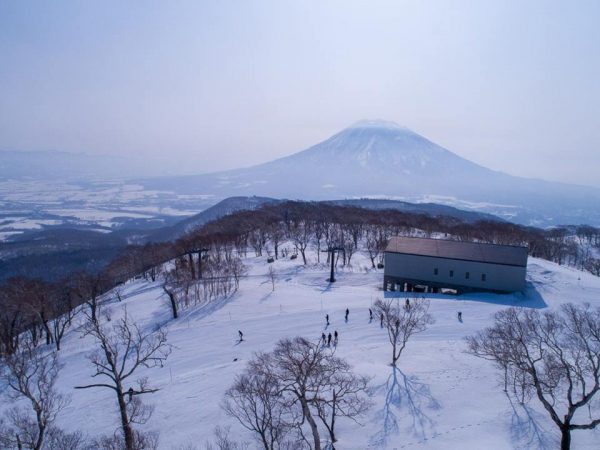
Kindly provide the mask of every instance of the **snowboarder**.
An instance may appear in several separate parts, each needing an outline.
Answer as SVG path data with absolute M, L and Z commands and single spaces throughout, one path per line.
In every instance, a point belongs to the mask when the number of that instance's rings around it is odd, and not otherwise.
M 243 340 L 243 332 L 240 330 L 238 330 L 239 337 L 239 341 L 242 342 Z
M 370 323 L 373 319 L 373 314 L 372 309 L 369 308 L 369 321 Z
M 348 307 L 345 312 L 345 322 L 348 322 L 349 311 Z
M 334 335 L 334 346 L 337 346 L 338 340 L 338 334 L 337 330 L 335 330 Z
M 462 321 L 462 313 L 460 310 L 458 313 L 458 319 L 461 323 Z
M 329 326 L 330 322 L 329 321 L 329 314 L 326 314 L 326 326 Z
M 327 345 L 329 346 L 331 345 L 332 335 L 331 333 L 328 334 Z

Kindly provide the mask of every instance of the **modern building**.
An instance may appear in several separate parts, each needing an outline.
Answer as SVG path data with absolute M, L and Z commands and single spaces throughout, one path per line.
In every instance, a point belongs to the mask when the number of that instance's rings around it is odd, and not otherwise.
M 508 292 L 523 291 L 525 284 L 528 251 L 527 247 L 409 237 L 392 237 L 385 251 L 384 279 L 383 286 L 384 290 L 439 292 L 441 288 L 453 289 L 459 293 L 477 291 Z

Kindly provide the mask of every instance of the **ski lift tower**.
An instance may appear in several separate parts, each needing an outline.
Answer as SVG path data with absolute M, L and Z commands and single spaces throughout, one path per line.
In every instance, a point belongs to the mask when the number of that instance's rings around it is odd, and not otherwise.
M 345 249 L 342 247 L 331 247 L 326 250 L 322 251 L 330 254 L 331 263 L 330 276 L 328 280 L 331 283 L 335 282 L 334 269 L 335 262 L 334 261 L 335 257 L 335 253 L 341 251 L 345 253 Z

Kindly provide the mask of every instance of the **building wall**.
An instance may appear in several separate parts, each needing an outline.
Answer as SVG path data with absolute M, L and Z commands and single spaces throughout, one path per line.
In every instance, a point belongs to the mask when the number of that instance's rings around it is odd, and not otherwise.
M 385 277 L 414 283 L 415 281 L 430 282 L 432 287 L 447 287 L 462 286 L 477 290 L 508 291 L 520 291 L 524 289 L 525 285 L 526 268 L 513 266 L 423 256 L 386 252 L 384 273 Z M 485 281 L 481 281 L 483 273 L 486 277 Z M 433 273 L 437 267 L 438 275 Z M 452 269 L 454 276 L 449 276 Z M 465 278 L 468 271 L 469 279 Z

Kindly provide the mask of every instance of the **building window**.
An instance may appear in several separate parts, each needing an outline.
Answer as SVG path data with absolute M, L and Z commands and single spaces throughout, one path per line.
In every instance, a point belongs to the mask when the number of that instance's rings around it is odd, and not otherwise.
M 471 278 L 470 277 L 470 273 L 468 272 L 466 272 L 465 277 L 467 279 Z
M 434 275 L 438 275 L 438 268 L 434 268 Z
M 449 276 L 452 277 L 454 276 L 454 271 L 452 270 L 449 271 Z
M 481 279 L 481 281 L 485 282 L 486 280 L 486 274 L 482 274 Z

